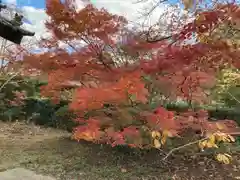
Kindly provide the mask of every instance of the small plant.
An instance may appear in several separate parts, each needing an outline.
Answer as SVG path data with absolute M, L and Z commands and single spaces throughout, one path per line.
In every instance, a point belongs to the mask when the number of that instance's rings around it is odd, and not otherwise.
M 219 148 L 219 144 L 224 143 L 231 143 L 235 142 L 235 138 L 230 135 L 225 133 L 217 132 L 216 133 L 210 134 L 209 133 L 208 138 L 203 140 L 199 141 L 199 147 L 202 151 L 203 150 L 206 148 Z M 229 164 L 231 161 L 231 155 L 230 155 L 226 153 L 217 153 L 215 157 L 218 161 L 223 163 L 225 164 Z

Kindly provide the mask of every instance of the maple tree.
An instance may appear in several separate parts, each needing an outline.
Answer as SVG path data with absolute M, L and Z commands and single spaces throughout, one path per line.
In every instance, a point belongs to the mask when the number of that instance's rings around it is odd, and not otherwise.
M 219 131 L 229 133 L 236 128 L 236 124 L 229 120 L 214 122 L 208 121 L 208 114 L 202 110 L 198 112 L 190 111 L 178 114 L 160 106 L 153 110 L 150 107 L 153 99 L 160 101 L 162 95 L 167 96 L 172 100 L 180 97 L 185 100 L 200 103 L 205 103 L 209 101 L 208 91 L 214 86 L 216 73 L 227 66 L 238 65 L 239 49 L 233 47 L 223 41 L 219 41 L 212 43 L 202 41 L 190 44 L 182 44 L 186 39 L 190 39 L 194 33 L 198 35 L 205 34 L 213 29 L 232 11 L 235 12 L 238 6 L 233 4 L 221 5 L 210 11 L 200 12 L 195 19 L 187 23 L 171 37 L 175 43 L 170 43 L 168 38 L 149 43 L 145 38 L 140 38 L 138 33 L 126 33 L 127 20 L 123 17 L 111 14 L 104 9 L 97 9 L 91 4 L 87 4 L 82 10 L 77 10 L 71 1 L 47 0 L 47 13 L 51 18 L 45 25 L 52 33 L 51 39 L 44 39 L 40 45 L 50 50 L 41 54 L 30 54 L 24 56 L 24 66 L 27 71 L 37 71 L 48 75 L 48 85 L 42 87 L 43 95 L 51 97 L 55 102 L 59 101 L 67 86 L 74 87 L 74 92 L 71 92 L 70 102 L 69 106 L 79 117 L 75 120 L 80 123 L 73 133 L 73 138 L 77 140 L 83 139 L 96 142 L 113 144 L 113 146 L 122 144 L 142 148 L 153 147 L 160 148 L 165 142 L 167 137 L 179 136 L 187 129 L 192 129 L 196 132 L 200 131 L 202 135 L 211 138 L 213 134 Z M 204 141 L 200 146 L 205 147 L 208 142 Z M 227 13 L 221 10 L 222 7 L 228 9 Z M 212 144 L 207 147 L 213 147 L 215 140 Z M 60 45 L 64 42 L 64 47 Z M 236 13 L 234 17 L 240 14 Z

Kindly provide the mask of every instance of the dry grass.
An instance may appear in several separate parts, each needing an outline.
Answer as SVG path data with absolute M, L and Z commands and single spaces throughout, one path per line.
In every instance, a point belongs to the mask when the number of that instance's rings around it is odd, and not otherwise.
M 16 167 L 24 167 L 46 175 L 51 175 L 61 180 L 137 180 L 147 180 L 153 179 L 166 180 L 170 179 L 179 180 L 181 179 L 186 180 L 209 180 L 228 180 L 240 178 L 239 166 L 237 161 L 232 165 L 222 165 L 209 158 L 192 158 L 181 156 L 169 159 L 169 162 L 162 162 L 160 153 L 152 152 L 145 152 L 135 151 L 123 148 L 112 148 L 108 146 L 95 145 L 90 143 L 82 142 L 80 143 L 70 140 L 70 134 L 64 132 L 59 130 L 42 128 L 32 125 L 28 125 L 20 123 L 0 123 L 0 153 L 1 157 L 0 162 L 0 171 Z

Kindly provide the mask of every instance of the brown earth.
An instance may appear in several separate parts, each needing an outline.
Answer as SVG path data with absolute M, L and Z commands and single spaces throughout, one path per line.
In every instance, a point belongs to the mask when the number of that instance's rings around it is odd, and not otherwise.
M 9 169 L 20 167 L 29 169 L 41 174 L 48 175 L 60 180 L 149 180 L 209 180 L 223 180 L 240 179 L 240 155 L 236 154 L 234 157 L 234 162 L 230 165 L 224 165 L 217 162 L 210 156 L 187 156 L 183 154 L 176 154 L 172 156 L 166 161 L 162 161 L 162 154 L 159 152 L 144 152 L 136 150 L 135 151 L 124 148 L 113 148 L 103 145 L 99 145 L 83 142 L 76 142 L 70 139 L 70 134 L 59 130 L 41 127 L 33 125 L 28 125 L 21 123 L 4 123 L 0 122 L 0 172 Z

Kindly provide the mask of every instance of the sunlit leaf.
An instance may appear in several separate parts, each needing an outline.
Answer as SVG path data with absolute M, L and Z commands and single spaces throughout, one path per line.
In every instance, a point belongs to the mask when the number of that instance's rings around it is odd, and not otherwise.
M 152 138 L 160 138 L 161 137 L 160 133 L 156 131 L 152 131 L 151 136 L 152 134 Z
M 161 147 L 161 143 L 158 141 L 160 140 L 154 139 L 154 147 L 158 149 Z
M 218 154 L 217 153 L 216 158 L 219 162 L 221 162 L 225 164 L 230 164 L 231 158 L 231 156 L 227 154 Z
M 213 135 L 212 134 L 209 138 L 209 142 L 213 144 L 215 144 L 215 136 Z
M 230 141 L 231 142 L 235 142 L 235 138 L 233 136 L 229 135 L 228 136 L 228 137 Z

